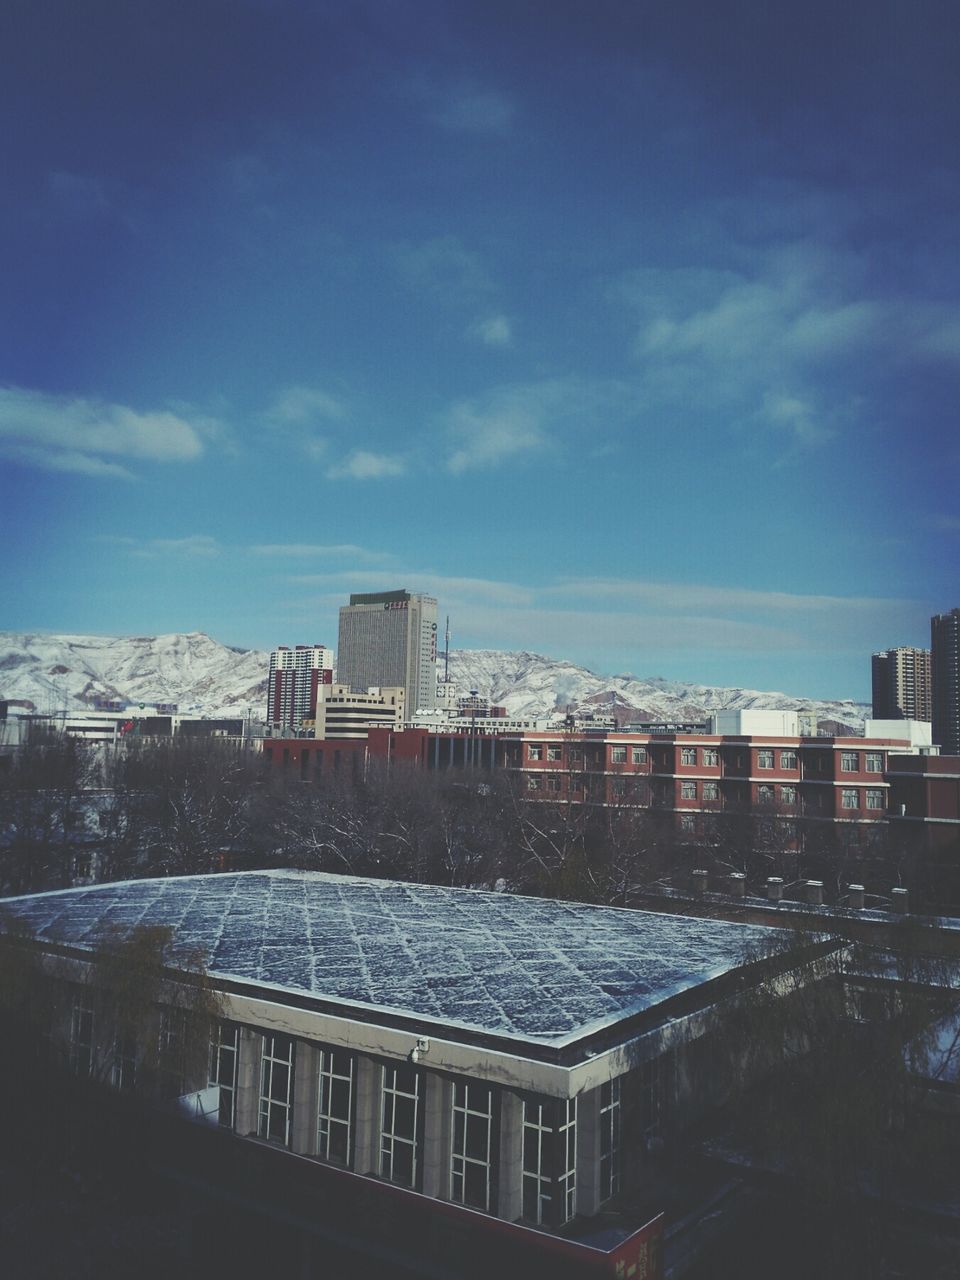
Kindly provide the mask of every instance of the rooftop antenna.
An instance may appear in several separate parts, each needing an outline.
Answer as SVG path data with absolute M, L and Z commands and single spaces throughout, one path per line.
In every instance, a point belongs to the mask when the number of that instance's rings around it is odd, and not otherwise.
M 446 616 L 445 639 L 445 657 L 444 680 L 445 684 L 449 682 L 449 663 L 450 641 L 450 622 L 449 615 Z

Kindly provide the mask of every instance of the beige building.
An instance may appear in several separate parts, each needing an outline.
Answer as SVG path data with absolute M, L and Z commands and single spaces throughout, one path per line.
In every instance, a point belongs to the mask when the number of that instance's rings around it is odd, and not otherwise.
M 382 593 L 351 594 L 349 604 L 340 609 L 337 667 L 338 681 L 357 690 L 373 687 L 402 687 L 406 694 L 406 704 L 411 714 L 418 710 L 434 708 L 437 704 L 437 600 L 424 594 L 399 590 Z

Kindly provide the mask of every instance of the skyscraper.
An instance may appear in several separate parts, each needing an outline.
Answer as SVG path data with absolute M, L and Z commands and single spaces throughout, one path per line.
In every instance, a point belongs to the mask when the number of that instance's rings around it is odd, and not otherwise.
M 955 608 L 946 614 L 932 616 L 931 621 L 932 725 L 933 742 L 940 746 L 943 754 L 960 755 L 960 608 Z
M 407 713 L 436 707 L 437 692 L 437 602 L 435 598 L 419 593 L 397 590 L 383 593 L 351 594 L 349 604 L 340 608 L 337 668 L 340 683 L 362 690 L 372 686 L 405 688 Z
M 898 647 L 872 654 L 872 706 L 873 718 L 882 720 L 907 719 L 930 721 L 932 712 L 931 695 L 931 655 L 929 650 L 910 647 Z
M 268 683 L 267 723 L 281 731 L 297 731 L 304 720 L 316 718 L 319 685 L 332 683 L 333 667 L 333 653 L 324 645 L 298 645 L 293 649 L 282 645 L 271 653 Z

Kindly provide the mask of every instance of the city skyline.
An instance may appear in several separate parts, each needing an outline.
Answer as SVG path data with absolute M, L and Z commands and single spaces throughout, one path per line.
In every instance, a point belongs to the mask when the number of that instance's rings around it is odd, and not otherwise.
M 2 16 L 0 99 L 15 125 L 0 142 L 8 199 L 0 216 L 0 455 L 6 520 L 0 581 L 8 630 L 136 634 L 202 631 L 241 648 L 336 640 L 338 609 L 350 594 L 402 589 L 436 596 L 458 648 L 529 649 L 597 670 L 869 701 L 872 652 L 930 643 L 930 618 L 956 606 L 960 527 L 955 409 L 960 342 L 956 59 L 960 18 L 941 0 L 902 6 L 678 2 L 672 6 L 478 3 L 336 6 L 245 0 L 14 3 Z

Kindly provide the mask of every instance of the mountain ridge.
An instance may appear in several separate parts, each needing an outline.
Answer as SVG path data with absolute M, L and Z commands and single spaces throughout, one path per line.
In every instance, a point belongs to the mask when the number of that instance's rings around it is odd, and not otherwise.
M 95 699 L 113 699 L 134 703 L 174 702 L 183 713 L 264 717 L 269 651 L 225 645 L 201 631 L 131 636 L 0 631 L 0 698 L 24 710 L 44 713 L 93 707 Z M 827 727 L 837 725 L 860 731 L 870 707 L 852 700 L 811 699 L 784 693 L 670 680 L 661 676 L 601 675 L 565 659 L 555 659 L 527 650 L 460 649 L 449 652 L 450 675 L 462 697 L 473 689 L 515 718 L 540 718 L 573 710 L 615 717 L 620 724 L 641 720 L 696 721 L 719 709 L 806 709 Z

